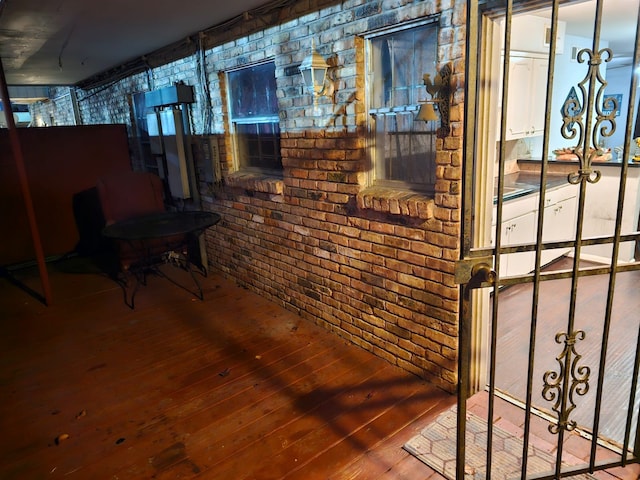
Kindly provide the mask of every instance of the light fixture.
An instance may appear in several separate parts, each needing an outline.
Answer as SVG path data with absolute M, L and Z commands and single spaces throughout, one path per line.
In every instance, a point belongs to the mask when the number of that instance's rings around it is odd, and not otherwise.
M 441 138 L 448 136 L 450 132 L 449 113 L 451 89 L 450 81 L 451 79 L 451 68 L 450 64 L 446 64 L 435 77 L 433 81 L 430 74 L 424 74 L 423 79 L 427 92 L 431 95 L 432 99 L 420 104 L 419 110 L 415 120 L 418 120 L 427 122 L 440 120 L 440 126 L 436 132 L 436 137 Z M 437 114 L 434 107 L 434 105 L 438 110 Z
M 427 122 L 432 121 L 437 121 L 439 117 L 438 116 L 434 108 L 434 103 L 432 102 L 421 103 L 418 114 L 414 120 L 418 120 Z
M 299 69 L 306 87 L 309 92 L 313 95 L 314 105 L 317 103 L 317 97 L 325 94 L 325 83 L 327 71 L 329 66 L 324 57 L 317 52 L 315 48 L 315 43 L 312 39 L 312 45 L 311 54 L 304 59 L 300 65 Z

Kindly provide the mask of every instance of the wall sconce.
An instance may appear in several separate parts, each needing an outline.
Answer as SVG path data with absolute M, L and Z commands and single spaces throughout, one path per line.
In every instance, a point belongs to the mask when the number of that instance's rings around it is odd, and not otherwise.
M 425 121 L 426 122 L 433 121 L 437 121 L 439 118 L 435 110 L 433 101 L 427 101 L 426 103 L 422 103 L 419 110 L 415 120 Z
M 304 59 L 300 65 L 299 70 L 302 76 L 305 85 L 307 89 L 313 96 L 314 106 L 317 105 L 317 100 L 318 96 L 331 94 L 329 92 L 325 92 L 326 88 L 325 87 L 326 77 L 329 66 L 325 59 L 315 50 L 315 43 L 312 39 L 312 47 L 311 54 Z
M 420 108 L 415 119 L 427 122 L 432 121 L 437 121 L 439 113 L 440 126 L 436 131 L 437 138 L 443 138 L 449 135 L 450 129 L 449 113 L 451 89 L 450 81 L 451 77 L 451 68 L 450 64 L 446 64 L 435 77 L 432 82 L 430 74 L 424 74 L 423 79 L 427 92 L 431 95 L 432 99 L 420 104 Z M 437 114 L 434 105 L 438 110 Z

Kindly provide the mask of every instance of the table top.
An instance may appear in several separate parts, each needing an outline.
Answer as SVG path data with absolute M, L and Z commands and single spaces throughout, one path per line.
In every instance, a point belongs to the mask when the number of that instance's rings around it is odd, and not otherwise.
M 123 240 L 140 240 L 165 237 L 202 231 L 218 223 L 221 218 L 217 213 L 202 211 L 181 211 L 177 212 L 162 212 L 133 218 L 106 226 L 102 232 L 105 237 Z

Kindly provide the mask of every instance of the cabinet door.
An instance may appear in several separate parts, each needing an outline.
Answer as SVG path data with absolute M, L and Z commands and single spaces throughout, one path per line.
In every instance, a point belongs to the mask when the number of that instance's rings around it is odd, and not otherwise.
M 571 197 L 560 201 L 545 208 L 544 213 L 543 236 L 543 242 L 548 242 L 568 240 L 572 239 L 575 235 L 576 215 L 576 197 Z M 570 252 L 569 248 L 560 249 L 543 250 L 541 261 L 543 265 Z
M 543 58 L 521 57 L 512 57 L 510 61 L 509 78 L 509 87 L 506 116 L 507 114 L 506 140 L 516 139 L 534 135 L 543 135 L 544 129 L 548 60 Z
M 530 106 L 529 111 L 530 124 L 529 131 L 529 135 L 542 135 L 544 130 L 547 82 L 548 72 L 548 59 L 533 58 L 532 61 L 531 75 L 532 73 L 531 88 L 529 95 Z
M 535 212 L 530 212 L 513 219 L 504 222 L 502 230 L 503 240 L 503 245 L 513 245 L 533 243 L 535 241 L 536 221 L 536 216 Z M 519 275 L 531 272 L 534 268 L 535 264 L 535 252 L 520 252 L 502 256 L 501 260 L 505 265 L 500 272 L 508 276 Z
M 512 21 L 511 40 L 510 46 L 512 50 L 541 53 L 546 54 L 549 52 L 550 34 L 550 20 L 546 18 L 535 15 L 521 14 L 513 15 Z M 566 22 L 558 20 L 556 33 L 557 37 L 556 54 L 562 54 L 563 52 L 566 28 Z M 501 34 L 502 39 L 504 36 L 504 20 L 500 20 Z
M 532 58 L 526 57 L 513 57 L 510 59 L 509 72 L 509 87 L 506 112 L 507 119 L 505 136 L 507 140 L 515 139 L 525 137 L 531 129 L 530 111 L 530 107 L 532 92 L 531 88 L 532 76 Z

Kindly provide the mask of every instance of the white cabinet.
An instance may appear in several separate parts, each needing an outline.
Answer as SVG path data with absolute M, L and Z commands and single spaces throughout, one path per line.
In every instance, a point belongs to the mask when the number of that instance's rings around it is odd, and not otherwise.
M 548 63 L 548 59 L 529 56 L 511 56 L 509 67 L 509 86 L 506 110 L 506 126 L 505 139 L 510 140 L 544 134 L 545 105 Z
M 556 189 L 548 191 L 545 197 L 545 204 L 543 224 L 543 243 L 570 240 L 575 239 L 577 202 L 577 186 L 571 185 L 567 185 Z M 542 251 L 541 264 L 544 265 L 570 252 L 571 248 L 563 248 L 561 249 L 551 249 Z
M 541 53 L 548 53 L 551 41 L 551 24 L 550 19 L 533 15 L 525 14 L 520 15 L 514 15 L 512 18 L 510 46 L 512 50 Z M 557 43 L 556 46 L 556 54 L 562 54 L 564 50 L 566 27 L 566 21 L 558 21 L 556 32 Z M 501 38 L 504 38 L 504 21 L 501 21 Z
M 588 184 L 585 201 L 585 217 L 583 233 L 584 238 L 603 236 L 612 236 L 615 232 L 618 199 L 620 188 L 621 165 L 609 162 L 594 165 L 595 169 L 600 170 L 602 175 L 599 181 L 594 184 Z M 635 232 L 639 226 L 640 208 L 640 168 L 635 164 L 631 164 L 628 169 L 622 215 L 621 234 L 627 234 Z M 613 251 L 611 244 L 585 246 L 582 251 L 582 257 L 589 260 L 610 264 Z M 620 244 L 618 255 L 618 262 L 632 262 L 638 258 L 636 251 L 636 242 L 631 241 Z
M 542 237 L 543 243 L 563 241 L 575 238 L 577 197 L 577 186 L 567 184 L 562 186 L 550 189 L 546 192 Z M 516 199 L 505 201 L 503 205 L 503 218 L 500 229 L 502 247 L 517 245 L 532 244 L 536 242 L 538 216 L 539 194 L 535 193 Z M 505 254 L 501 255 L 500 276 L 511 276 L 527 274 L 535 269 L 535 251 Z M 571 248 L 557 248 L 553 249 L 542 250 L 541 265 L 544 265 L 568 253 Z M 495 218 L 496 212 L 494 207 L 494 220 L 492 228 L 492 241 L 495 234 Z
M 530 244 L 535 242 L 536 223 L 537 217 L 535 212 L 538 200 L 538 194 L 532 194 L 517 199 L 506 201 L 503 205 L 503 219 L 500 230 L 502 247 L 523 244 Z M 535 252 L 517 252 L 519 253 L 503 254 L 500 258 L 500 276 L 511 276 L 525 274 L 534 269 Z M 495 236 L 495 207 L 494 209 L 494 224 L 492 228 L 492 236 Z
M 533 243 L 535 241 L 536 221 L 536 216 L 534 212 L 530 212 L 523 215 L 507 220 L 502 223 L 502 240 L 503 246 Z M 535 263 L 535 252 L 520 252 L 503 255 L 501 258 L 501 276 L 510 276 L 526 274 L 533 270 Z

